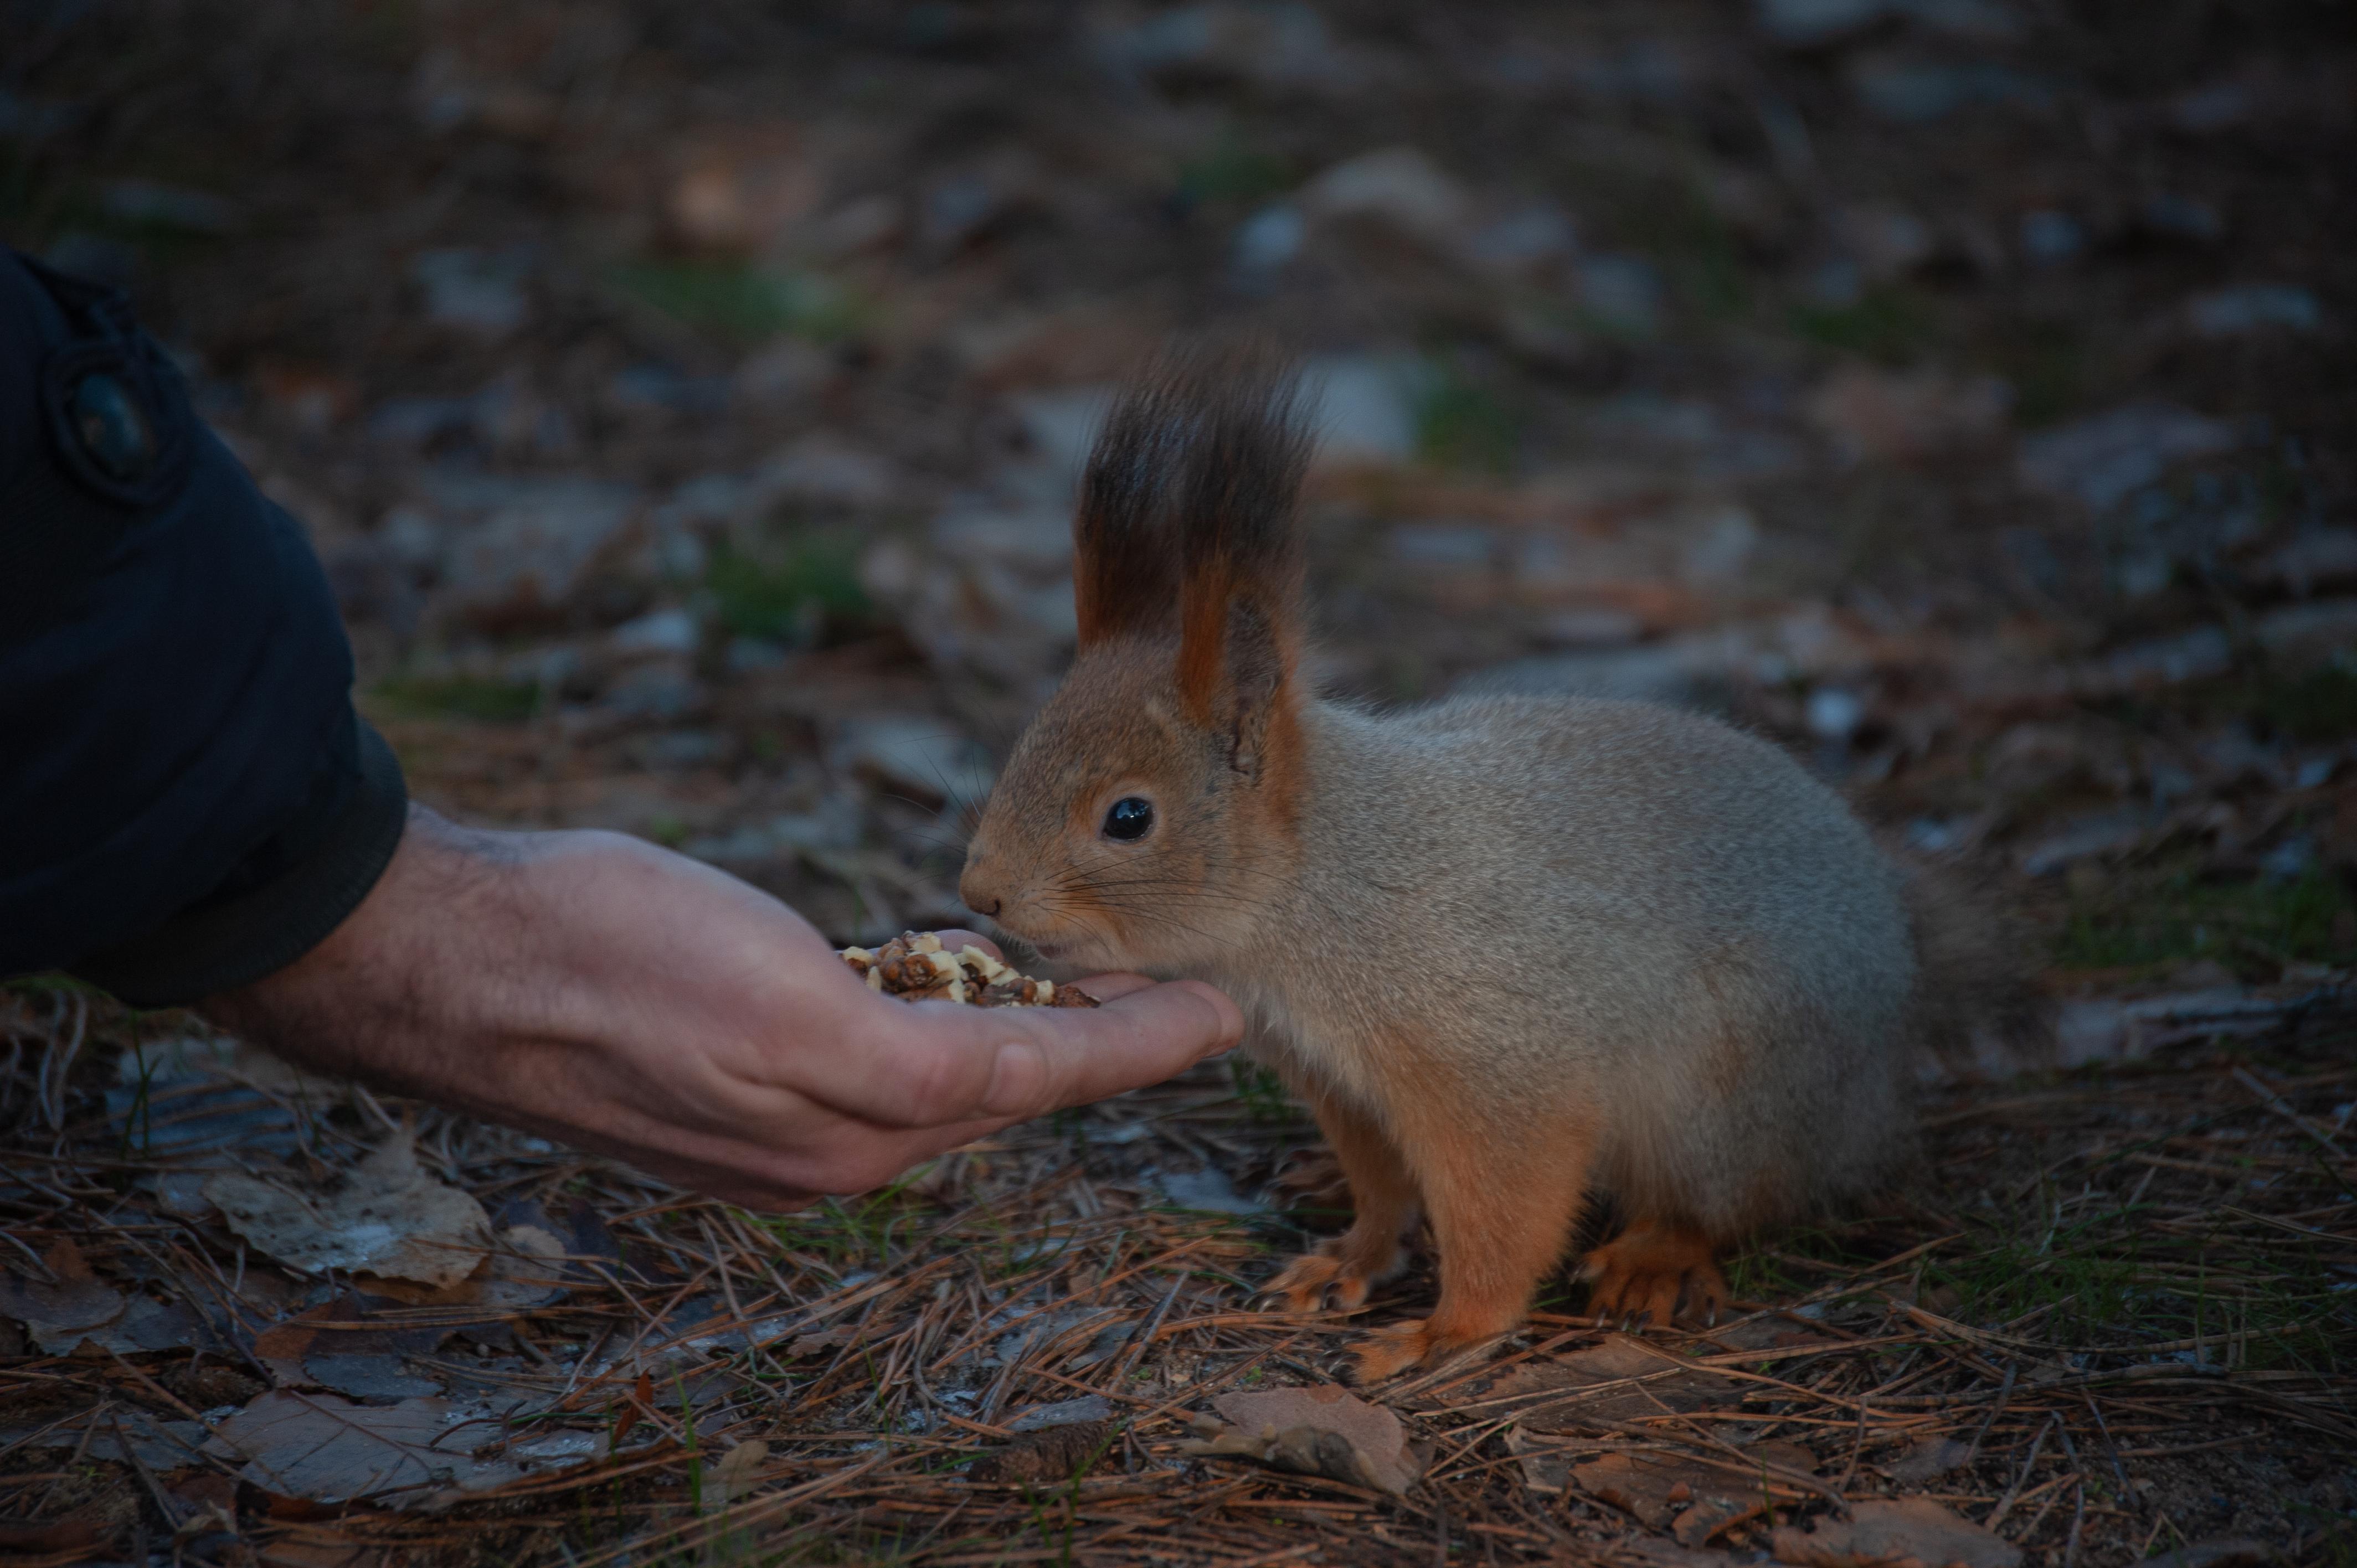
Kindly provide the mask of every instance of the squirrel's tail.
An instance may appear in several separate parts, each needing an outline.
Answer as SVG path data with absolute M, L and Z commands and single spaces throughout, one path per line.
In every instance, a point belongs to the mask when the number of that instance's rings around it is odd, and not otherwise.
M 1905 857 L 1898 859 L 1916 952 L 1917 973 L 1910 1007 L 1910 1036 L 1919 1071 L 1928 1076 L 2004 1075 L 2048 1064 L 2053 1058 L 2052 1005 L 2033 983 L 2028 935 L 2018 921 L 2003 915 L 1991 893 L 1961 871 Z

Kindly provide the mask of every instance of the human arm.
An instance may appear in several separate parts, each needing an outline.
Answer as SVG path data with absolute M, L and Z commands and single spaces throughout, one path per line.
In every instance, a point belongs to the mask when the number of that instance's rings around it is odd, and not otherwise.
M 808 923 L 779 901 L 720 872 L 636 840 L 603 832 L 474 832 L 414 806 L 403 841 L 375 888 L 327 940 L 287 968 L 199 1004 L 215 1020 L 296 1060 L 612 1155 L 675 1183 L 753 1207 L 780 1208 L 881 1185 L 917 1163 L 1018 1120 L 1158 1081 L 1234 1043 L 1243 1027 L 1235 1004 L 1208 985 L 1114 977 L 1087 983 L 1107 1004 L 1097 1009 L 978 1008 L 901 1002 L 869 992 Z

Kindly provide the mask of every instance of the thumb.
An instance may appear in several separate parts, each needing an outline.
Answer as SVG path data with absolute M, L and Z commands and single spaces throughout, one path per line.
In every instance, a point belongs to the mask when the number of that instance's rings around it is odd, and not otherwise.
M 1092 1009 L 1026 1009 L 1025 1029 L 998 1042 L 988 1084 L 977 1109 L 983 1115 L 1020 1120 L 1163 1081 L 1203 1058 L 1232 1047 L 1242 1036 L 1244 1022 L 1235 1004 L 1222 993 L 1202 982 L 1180 981 L 1134 991 Z
M 1095 1009 L 979 1008 L 945 1003 L 887 1004 L 886 1027 L 868 1050 L 824 1058 L 826 1083 L 813 1086 L 817 1097 L 836 1109 L 877 1124 L 906 1128 L 938 1127 L 981 1119 L 1003 1122 L 1103 1098 L 1162 1080 L 1234 1044 L 1243 1031 L 1241 1012 L 1223 993 L 1200 982 L 1178 982 L 1131 992 Z

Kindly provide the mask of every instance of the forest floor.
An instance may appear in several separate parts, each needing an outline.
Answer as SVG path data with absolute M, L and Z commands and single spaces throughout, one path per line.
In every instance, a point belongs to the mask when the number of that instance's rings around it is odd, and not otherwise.
M 885 1192 L 781 1220 L 744 1214 L 506 1130 L 295 1074 L 178 1014 L 135 1015 L 57 979 L 0 989 L 0 1563 L 2047 1563 L 2357 1561 L 2357 27 L 2324 1 L 1826 0 L 1557 5 L 597 3 L 0 0 L 0 239 L 129 287 L 225 438 L 314 536 L 353 632 L 364 709 L 395 743 L 418 798 L 473 822 L 630 831 L 770 887 L 845 942 L 956 921 L 957 838 L 1007 741 L 1070 657 L 1069 486 L 1106 387 L 1174 331 L 1254 329 L 1299 353 L 1326 426 L 1308 507 L 1322 687 L 1381 704 L 1478 689 L 1630 695 L 1706 709 L 1787 744 L 1909 854 L 1987 886 L 2030 933 L 2060 1034 L 2053 1059 L 1926 1066 L 1921 1160 L 1867 1213 L 1752 1241 L 1730 1268 L 1744 1316 L 1711 1333 L 1606 1334 L 1563 1280 L 1496 1359 L 1319 1401 L 1352 1334 L 1429 1305 L 1429 1257 L 1351 1317 L 1253 1311 L 1276 1261 L 1338 1220 L 1314 1126 L 1260 1073 L 1231 1063 L 953 1153 Z M 1340 1422 L 1320 1475 L 1189 1447 Z M 335 1242 L 366 1199 L 414 1244 L 355 1274 Z

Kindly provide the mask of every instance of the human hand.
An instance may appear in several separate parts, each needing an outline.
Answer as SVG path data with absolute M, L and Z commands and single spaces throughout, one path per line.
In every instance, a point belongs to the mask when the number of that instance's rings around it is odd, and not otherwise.
M 1106 975 L 1082 983 L 1105 1004 L 1098 1009 L 976 1008 L 939 1002 L 911 1004 L 870 992 L 811 925 L 778 900 L 713 868 L 625 836 L 596 832 L 500 833 L 468 831 L 415 807 L 400 848 L 374 890 L 328 940 L 286 970 L 199 1005 L 210 1017 L 295 1060 L 621 1157 L 653 1175 L 750 1208 L 785 1208 L 881 1185 L 917 1163 L 1019 1120 L 1158 1081 L 1235 1043 L 1243 1025 L 1234 1003 L 1204 983 Z

